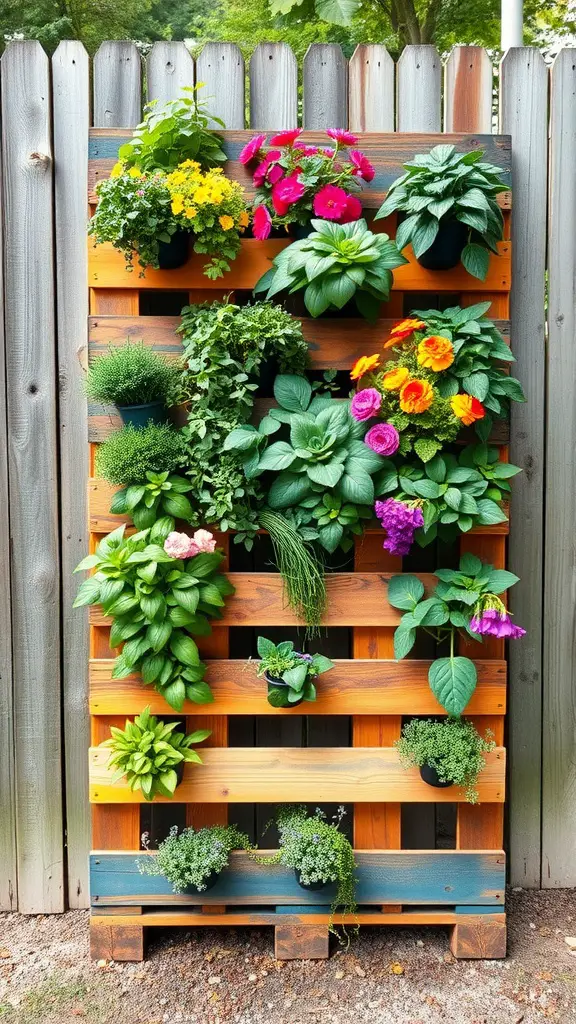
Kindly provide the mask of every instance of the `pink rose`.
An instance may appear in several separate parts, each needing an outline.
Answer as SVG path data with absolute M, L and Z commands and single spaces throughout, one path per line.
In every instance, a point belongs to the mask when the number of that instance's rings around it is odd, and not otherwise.
M 212 533 L 204 529 L 199 529 L 194 534 L 193 541 L 197 549 L 196 553 L 213 553 L 216 547 L 216 541 L 214 538 Z
M 374 388 L 367 388 L 358 392 L 353 396 L 350 410 L 352 415 L 356 420 L 361 421 L 367 420 L 376 415 L 381 407 L 382 397 L 380 393 Z
M 379 454 L 385 456 L 392 456 L 398 449 L 400 440 L 398 432 L 392 424 L 385 422 L 381 422 L 373 426 L 367 433 L 364 439 L 364 443 L 374 451 Z
M 199 548 L 196 542 L 186 534 L 173 531 L 169 534 L 164 543 L 164 550 L 172 557 L 178 559 L 183 559 L 191 557 L 198 553 Z
M 253 212 L 253 233 L 255 238 L 259 240 L 266 240 L 270 235 L 272 224 L 272 220 L 267 207 L 263 205 L 259 205 Z

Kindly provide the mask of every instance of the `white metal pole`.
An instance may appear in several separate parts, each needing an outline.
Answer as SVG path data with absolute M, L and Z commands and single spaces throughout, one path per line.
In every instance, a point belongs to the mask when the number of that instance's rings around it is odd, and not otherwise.
M 501 48 L 503 52 L 512 47 L 521 47 L 523 44 L 523 0 L 501 0 Z

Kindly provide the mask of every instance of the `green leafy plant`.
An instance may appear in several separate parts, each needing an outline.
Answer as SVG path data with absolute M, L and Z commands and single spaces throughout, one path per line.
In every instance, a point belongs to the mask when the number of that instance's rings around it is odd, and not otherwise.
M 396 243 L 401 251 L 411 242 L 416 258 L 420 257 L 432 246 L 440 229 L 447 221 L 457 220 L 468 228 L 468 242 L 461 255 L 462 264 L 471 275 L 484 280 L 488 271 L 490 250 L 498 255 L 497 243 L 503 238 L 503 219 L 496 196 L 510 187 L 502 179 L 502 170 L 496 166 L 482 161 L 484 151 L 479 149 L 459 154 L 453 144 L 443 144 L 432 148 L 428 154 L 419 154 L 404 166 L 406 173 L 394 181 L 383 204 L 376 215 L 376 219 L 386 217 L 395 211 L 406 213 L 406 218 L 397 226 Z
M 98 200 L 97 206 L 88 226 L 88 234 L 92 236 L 96 245 L 109 242 L 124 255 L 127 270 L 133 270 L 133 259 L 136 252 L 141 267 L 158 266 L 160 242 L 169 242 L 177 227 L 170 205 L 170 194 L 161 174 L 143 176 L 133 167 L 134 173 L 113 172 L 110 178 L 98 182 L 96 189 Z
M 473 804 L 478 802 L 477 780 L 485 765 L 483 754 L 493 750 L 495 745 L 490 730 L 486 730 L 486 738 L 482 738 L 472 723 L 456 719 L 445 719 L 441 721 L 414 719 L 403 726 L 401 738 L 394 743 L 405 768 L 429 766 L 435 769 L 441 782 L 465 787 L 467 801 Z
M 153 101 L 146 105 L 144 119 L 134 130 L 132 139 L 119 148 L 119 158 L 129 167 L 136 166 L 145 171 L 171 170 L 188 158 L 197 161 L 204 170 L 222 163 L 227 159 L 222 147 L 222 137 L 211 129 L 214 124 L 224 129 L 224 122 L 207 111 L 207 102 L 199 98 L 198 94 L 201 84 L 191 87 L 182 87 L 182 96 L 163 104 Z
M 405 574 L 393 576 L 388 583 L 388 600 L 392 606 L 404 612 L 394 635 L 394 651 L 396 659 L 402 659 L 410 652 L 415 643 L 417 630 L 421 628 L 439 643 L 449 643 L 449 656 L 434 659 L 430 667 L 428 677 L 431 689 L 441 706 L 453 717 L 461 716 L 475 689 L 477 680 L 476 666 L 470 659 L 456 654 L 456 637 L 460 634 L 481 642 L 482 635 L 493 635 L 503 637 L 520 637 L 526 632 L 513 624 L 502 600 L 498 597 L 518 581 L 518 577 L 508 571 L 484 563 L 474 555 L 467 553 L 461 556 L 458 570 L 438 569 L 435 573 L 439 581 L 430 595 L 426 597 L 424 585 L 416 576 Z
M 266 497 L 271 509 L 290 511 L 296 527 L 307 541 L 317 539 L 326 550 L 333 552 L 339 545 L 346 551 L 352 546 L 353 536 L 362 533 L 360 518 L 371 518 L 374 495 L 373 475 L 385 465 L 383 458 L 363 442 L 367 427 L 351 417 L 349 402 L 336 400 L 328 395 L 315 395 L 307 379 L 291 375 L 280 375 L 275 379 L 274 394 L 279 407 L 273 407 L 257 428 L 247 424 L 233 430 L 224 443 L 225 449 L 244 453 L 244 470 L 249 480 L 268 471 L 275 474 Z M 270 442 L 270 437 L 280 430 L 287 439 Z
M 312 219 L 311 223 L 314 230 L 307 238 L 292 243 L 275 257 L 272 268 L 256 283 L 255 292 L 266 291 L 268 299 L 282 292 L 294 293 L 304 289 L 304 304 L 314 318 L 331 309 L 341 310 L 353 298 L 361 315 L 370 320 L 377 319 L 381 303 L 388 300 L 393 279 L 392 270 L 407 262 L 386 234 L 375 234 L 369 230 L 364 219 L 341 225 L 329 221 Z
M 190 523 L 196 516 L 192 506 L 185 494 L 192 489 L 192 485 L 186 478 L 166 472 L 160 473 L 146 472 L 145 483 L 133 484 L 120 490 L 114 495 L 110 508 L 112 514 L 129 514 L 138 530 L 154 526 L 162 518 L 161 529 L 165 530 L 166 536 L 174 529 L 175 517 Z
M 187 454 L 186 442 L 181 432 L 166 424 L 151 424 L 139 430 L 129 424 L 111 433 L 98 448 L 96 453 L 95 466 L 97 475 L 113 485 L 140 485 L 148 479 L 147 473 L 158 474 L 166 473 L 170 475 L 185 465 Z
M 146 800 L 150 801 L 157 795 L 172 797 L 179 782 L 177 770 L 186 763 L 202 763 L 201 758 L 191 746 L 204 740 L 211 734 L 210 730 L 200 730 L 188 735 L 175 731 L 178 722 L 167 724 L 151 715 L 149 706 L 132 721 L 127 720 L 124 730 L 111 726 L 111 737 L 100 745 L 112 750 L 108 766 L 117 768 L 113 781 L 125 777 L 131 791 L 141 791 Z
M 85 386 L 88 397 L 96 402 L 126 406 L 145 404 L 161 401 L 168 406 L 174 404 L 179 390 L 180 371 L 174 363 L 170 363 L 152 349 L 143 345 L 128 342 L 121 347 L 111 348 L 108 354 L 99 356 L 92 361 L 87 374 Z
M 190 889 L 201 892 L 211 887 L 212 875 L 219 875 L 228 866 L 230 853 L 236 849 L 248 850 L 252 847 L 248 836 L 233 825 L 215 825 L 196 830 L 190 826 L 180 832 L 175 824 L 170 830 L 168 837 L 160 843 L 156 854 L 141 858 L 138 862 L 138 869 L 143 874 L 153 876 L 163 876 L 170 882 L 175 893 L 183 893 Z M 142 835 L 142 843 L 148 851 L 149 847 L 148 833 Z
M 214 700 L 210 688 L 203 680 L 206 666 L 200 659 L 197 645 L 189 634 L 204 636 L 211 633 L 209 618 L 220 618 L 225 597 L 235 591 L 226 577 L 216 572 L 224 557 L 221 552 L 201 553 L 185 560 L 170 556 L 164 548 L 166 524 L 163 531 L 151 544 L 148 529 L 126 537 L 124 524 L 102 539 L 93 554 L 84 558 L 75 571 L 96 570 L 79 587 L 74 607 L 100 603 L 105 614 L 112 618 L 110 647 L 123 647 L 114 664 L 113 678 L 121 679 L 136 672 L 140 673 L 145 684 L 153 684 L 170 706 L 180 711 L 186 698 L 200 704 Z
M 333 668 L 334 662 L 320 654 L 311 655 L 296 651 L 292 641 L 284 641 L 277 645 L 265 637 L 258 637 L 257 648 L 261 660 L 257 671 L 259 676 L 265 675 L 273 688 L 268 693 L 268 702 L 275 707 L 286 707 L 302 700 L 309 701 L 316 701 L 316 689 L 314 682 L 317 677 Z M 275 685 L 281 680 L 285 685 Z

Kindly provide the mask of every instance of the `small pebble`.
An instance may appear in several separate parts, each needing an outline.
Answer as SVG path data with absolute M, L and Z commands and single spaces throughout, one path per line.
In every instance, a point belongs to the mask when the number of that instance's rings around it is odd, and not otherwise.
M 208 984 L 213 985 L 217 985 L 221 984 L 221 978 L 217 976 L 213 976 L 208 979 Z
M 258 975 L 253 973 L 248 975 L 248 980 L 253 982 L 258 980 Z

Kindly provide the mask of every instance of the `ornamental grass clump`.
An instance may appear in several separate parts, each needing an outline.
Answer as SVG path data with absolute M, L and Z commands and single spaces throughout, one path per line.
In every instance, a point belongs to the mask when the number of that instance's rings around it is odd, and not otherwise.
M 259 514 L 258 519 L 261 526 L 268 531 L 272 542 L 276 564 L 282 577 L 288 605 L 307 627 L 306 634 L 309 637 L 316 635 L 327 605 L 327 597 L 324 566 L 312 545 L 303 540 L 298 530 L 280 514 L 265 508 Z
M 128 342 L 124 346 L 110 349 L 108 354 L 99 356 L 91 362 L 86 378 L 85 386 L 86 394 L 91 400 L 104 404 L 113 404 L 120 407 L 148 404 L 160 401 L 167 406 L 174 404 L 178 396 L 180 377 L 179 368 L 145 345 Z
M 202 892 L 211 887 L 229 863 L 230 852 L 238 849 L 245 850 L 252 849 L 248 836 L 233 825 L 216 825 L 202 828 L 198 830 L 189 827 L 179 832 L 178 825 L 173 825 L 170 830 L 168 837 L 159 844 L 156 855 L 141 858 L 138 862 L 139 873 L 154 876 L 163 876 L 170 882 L 175 893 L 183 893 L 187 891 Z M 142 843 L 148 851 L 149 847 L 148 833 L 142 835 Z
M 148 473 L 156 474 L 173 473 L 185 465 L 187 454 L 187 445 L 182 433 L 168 424 L 151 424 L 138 430 L 133 425 L 127 425 L 109 435 L 97 449 L 95 463 L 97 475 L 111 484 L 124 486 L 141 484 L 148 479 Z
M 485 766 L 484 754 L 495 748 L 491 731 L 487 730 L 483 739 L 471 722 L 448 718 L 440 721 L 415 719 L 404 725 L 400 739 L 394 742 L 404 768 L 417 767 L 431 767 L 437 774 L 439 783 L 462 786 L 466 791 L 466 800 L 473 804 L 478 803 L 479 795 L 476 787 L 479 775 Z

